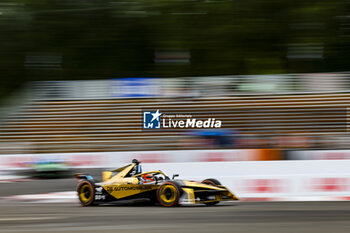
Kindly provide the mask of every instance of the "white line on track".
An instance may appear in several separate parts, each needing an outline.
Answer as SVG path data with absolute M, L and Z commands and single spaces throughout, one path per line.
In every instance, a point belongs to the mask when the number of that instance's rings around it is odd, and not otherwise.
M 0 218 L 0 222 L 7 221 L 32 221 L 43 220 L 60 219 L 64 217 L 48 217 L 44 216 L 42 217 L 20 217 L 4 218 Z

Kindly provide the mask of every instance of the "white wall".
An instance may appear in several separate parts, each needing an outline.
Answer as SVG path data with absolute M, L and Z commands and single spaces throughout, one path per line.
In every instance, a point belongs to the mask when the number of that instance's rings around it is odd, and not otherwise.
M 147 170 L 160 169 L 171 176 L 172 174 L 179 173 L 180 175 L 178 179 L 191 179 L 200 181 L 206 178 L 215 178 L 219 180 L 233 192 L 242 198 L 281 198 L 322 196 L 327 197 L 339 196 L 340 197 L 350 196 L 350 160 L 334 160 L 330 161 L 324 160 L 315 160 L 311 161 L 267 161 L 245 162 L 212 162 L 190 163 L 171 163 L 143 164 L 143 171 Z
M 102 167 L 115 168 L 130 163 L 134 157 L 142 161 L 143 170 L 162 170 L 170 176 L 173 174 L 180 174 L 179 179 L 191 179 L 200 181 L 206 178 L 217 178 L 233 192 L 242 198 L 278 198 L 305 197 L 350 197 L 350 160 L 306 160 L 284 161 L 248 161 L 256 159 L 259 155 L 253 150 L 192 150 L 187 151 L 167 151 L 145 152 L 121 152 L 99 153 L 48 154 L 14 155 L 0 155 L 0 170 L 10 170 L 27 169 L 30 162 L 42 159 L 62 159 L 69 163 L 73 168 L 93 168 Z M 206 162 L 212 160 L 225 162 Z M 304 155 L 308 152 L 304 151 Z

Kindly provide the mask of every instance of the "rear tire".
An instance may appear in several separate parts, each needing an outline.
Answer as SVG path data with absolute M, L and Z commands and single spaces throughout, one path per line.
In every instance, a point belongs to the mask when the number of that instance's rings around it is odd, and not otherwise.
M 180 192 L 181 188 L 174 182 L 169 181 L 164 183 L 158 188 L 156 196 L 157 196 L 158 201 L 162 206 L 166 207 L 170 207 L 177 206 L 179 203 Z
M 206 179 L 201 182 L 201 183 L 213 186 L 218 186 L 222 184 L 217 180 L 212 178 L 208 179 Z M 213 201 L 215 202 L 210 202 L 204 203 L 208 206 L 218 205 L 217 204 L 221 201 Z
M 77 190 L 80 203 L 83 206 L 90 206 L 94 205 L 95 197 L 95 186 L 91 181 L 87 180 L 83 180 L 83 181 L 79 183 Z

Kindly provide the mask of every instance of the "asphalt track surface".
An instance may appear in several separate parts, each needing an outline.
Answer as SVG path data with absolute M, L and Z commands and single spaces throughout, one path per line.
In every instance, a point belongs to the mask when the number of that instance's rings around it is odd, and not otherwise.
M 68 178 L 52 179 L 36 179 L 28 181 L 22 182 L 4 183 L 0 183 L 0 197 L 8 196 L 12 195 L 31 194 L 36 194 L 53 192 L 70 191 L 76 190 L 77 185 L 76 181 L 73 176 L 73 173 L 85 173 L 94 176 L 97 180 L 101 180 L 101 169 L 89 169 L 88 171 L 84 170 L 76 170 L 71 172 L 72 175 Z M 22 173 L 18 175 L 23 175 Z
M 216 233 L 227 232 L 312 232 L 350 232 L 350 202 L 316 202 L 304 203 L 300 202 L 290 203 L 240 203 L 221 205 L 213 207 L 199 206 L 168 208 L 157 206 L 146 206 L 139 204 L 128 204 L 120 206 L 81 207 L 77 204 L 58 204 L 0 203 L 0 232 L 24 232 L 72 232 L 76 233 L 97 232 L 139 232 L 150 233 L 167 232 L 171 233 L 180 232 L 190 232 L 197 233 L 212 232 Z
M 285 233 L 324 232 L 330 233 L 337 232 L 350 232 L 350 202 L 231 202 L 221 203 L 217 206 L 208 207 L 204 205 L 188 206 L 169 208 L 151 205 L 144 202 L 132 202 L 93 207 L 82 207 L 76 203 L 21 203 L 7 200 L 1 197 L 11 195 L 63 191 L 72 191 L 76 186 L 74 179 L 54 179 L 52 180 L 39 180 L 4 184 L 0 184 L 0 233 L 4 232 L 8 233 L 43 232 L 87 233 L 94 232 L 135 232 L 152 233 L 165 232 L 169 233 L 182 232 L 204 233 L 247 232 L 270 232 Z

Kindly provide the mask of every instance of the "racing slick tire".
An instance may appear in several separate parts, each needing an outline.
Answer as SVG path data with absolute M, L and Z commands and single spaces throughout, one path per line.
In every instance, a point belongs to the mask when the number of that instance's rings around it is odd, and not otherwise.
M 171 207 L 176 206 L 179 204 L 179 200 L 181 192 L 181 187 L 180 189 L 179 185 L 174 182 L 169 181 L 162 184 L 157 190 L 157 194 L 156 194 L 158 201 L 162 206 L 167 207 Z
M 212 178 L 208 179 L 206 179 L 201 182 L 201 183 L 214 186 L 218 186 L 222 184 L 217 180 Z M 206 202 L 205 204 L 208 206 L 212 206 L 217 204 L 221 201 L 215 201 L 213 202 Z
M 95 202 L 95 186 L 92 181 L 86 180 L 84 180 L 79 183 L 77 190 L 80 203 L 83 206 L 91 206 L 95 205 L 94 200 Z

